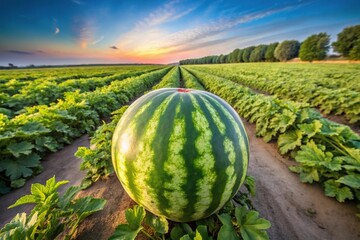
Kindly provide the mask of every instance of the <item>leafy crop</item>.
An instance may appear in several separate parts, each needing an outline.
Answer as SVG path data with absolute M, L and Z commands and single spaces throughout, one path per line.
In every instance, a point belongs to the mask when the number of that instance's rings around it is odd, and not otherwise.
M 59 78 L 54 77 L 40 78 L 33 81 L 27 81 L 25 85 L 18 89 L 17 94 L 10 95 L 3 92 L 0 101 L 0 106 L 1 112 L 11 117 L 25 112 L 24 108 L 37 105 L 46 105 L 64 98 L 66 92 L 73 92 L 77 90 L 81 92 L 85 92 L 94 91 L 97 87 L 101 87 L 109 84 L 113 81 L 120 80 L 133 76 L 137 76 L 158 68 L 154 66 L 144 67 L 136 71 L 134 66 L 129 66 L 118 69 L 118 71 L 111 74 L 111 70 L 109 73 L 99 73 L 99 72 L 87 75 L 79 73 L 72 78 L 63 77 Z M 7 82 L 3 86 L 7 86 Z M 16 81 L 15 79 L 10 81 Z
M 262 240 L 269 239 L 266 231 L 271 225 L 269 221 L 259 217 L 259 213 L 254 209 L 248 197 L 248 193 L 242 192 L 238 192 L 236 196 L 231 200 L 221 209 L 216 213 L 207 218 L 195 222 L 183 223 L 177 223 L 169 221 L 163 217 L 154 215 L 146 211 L 142 206 L 136 205 L 132 208 L 126 210 L 125 215 L 127 222 L 126 224 L 120 224 L 116 229 L 114 233 L 109 239 L 114 240 L 120 239 L 127 240 L 135 239 L 138 234 L 143 234 L 150 239 L 192 240 L 226 239 L 241 240 L 250 240 L 255 239 Z M 249 193 L 255 193 L 254 178 L 247 176 L 245 183 Z
M 349 127 L 332 122 L 322 117 L 319 113 L 303 104 L 289 101 L 284 101 L 274 97 L 257 94 L 248 88 L 232 82 L 232 81 L 202 72 L 191 68 L 190 72 L 209 90 L 220 96 L 230 103 L 238 112 L 242 116 L 251 122 L 256 124 L 256 128 L 257 136 L 262 136 L 266 142 L 273 139 L 277 139 L 279 150 L 283 155 L 289 153 L 298 163 L 289 169 L 300 174 L 301 181 L 306 183 L 319 182 L 323 183 L 326 196 L 334 197 L 341 202 L 347 199 L 353 199 L 360 200 L 359 190 L 360 180 L 359 176 L 360 170 L 360 137 L 349 129 Z
M 31 194 L 22 197 L 9 207 L 10 208 L 25 204 L 36 204 L 29 215 L 25 213 L 18 214 L 7 224 L 0 231 L 0 239 L 55 239 L 59 234 L 63 233 L 64 239 L 71 239 L 74 235 L 79 224 L 87 217 L 93 213 L 102 210 L 106 202 L 104 199 L 97 199 L 89 196 L 81 198 L 74 199 L 75 195 L 80 191 L 79 187 L 71 186 L 63 195 L 59 195 L 58 188 L 69 181 L 62 181 L 56 182 L 55 176 L 46 181 L 45 185 L 37 183 L 31 185 Z
M 191 89 L 204 90 L 203 86 L 198 82 L 196 78 L 183 68 L 181 68 L 181 75 L 183 79 L 185 87 Z
M 359 68 L 356 66 L 337 66 L 333 67 L 325 66 L 308 66 L 286 65 L 286 69 L 283 65 L 275 64 L 268 64 L 266 68 L 262 65 L 254 64 L 250 64 L 245 67 L 230 65 L 220 65 L 222 66 L 213 65 L 205 67 L 201 66 L 193 66 L 192 68 L 207 72 L 233 81 L 270 94 L 274 94 L 279 97 L 296 101 L 305 102 L 310 104 L 310 106 L 319 108 L 325 114 L 345 115 L 350 123 L 358 123 L 360 120 L 360 91 L 358 82 L 360 81 Z
M 75 155 L 76 156 L 83 159 L 83 161 L 80 167 L 81 170 L 85 170 L 87 175 L 82 182 L 82 188 L 87 188 L 94 182 L 101 178 L 107 177 L 108 176 L 115 171 L 112 166 L 111 157 L 111 141 L 113 133 L 117 124 L 121 117 L 128 107 L 127 105 L 112 113 L 112 121 L 109 123 L 105 123 L 96 130 L 92 138 L 90 143 L 92 147 L 89 148 L 85 147 L 79 147 Z
M 141 94 L 147 89 L 159 81 L 171 68 L 164 68 L 135 77 L 131 77 L 124 80 L 114 81 L 108 86 L 99 88 L 92 92 L 80 93 L 81 92 L 65 93 L 65 99 L 49 106 L 41 105 L 27 108 L 25 113 L 19 115 L 12 119 L 8 119 L 5 115 L 0 114 L 0 120 L 4 120 L 0 125 L 0 151 L 2 158 L 0 161 L 0 193 L 3 194 L 9 191 L 10 187 L 15 188 L 20 187 L 25 183 L 25 179 L 41 171 L 40 159 L 48 152 L 60 150 L 65 144 L 70 144 L 73 139 L 80 136 L 85 133 L 91 133 L 99 122 L 99 119 L 110 115 L 111 111 L 117 109 L 132 99 Z

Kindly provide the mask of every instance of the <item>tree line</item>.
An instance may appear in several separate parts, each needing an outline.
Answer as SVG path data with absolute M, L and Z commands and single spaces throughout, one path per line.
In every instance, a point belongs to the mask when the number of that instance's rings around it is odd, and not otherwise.
M 242 49 L 237 48 L 228 54 L 202 57 L 203 58 L 181 60 L 179 63 L 182 65 L 189 64 L 210 64 L 233 63 L 260 62 L 266 62 L 287 61 L 291 59 L 299 57 L 303 61 L 307 61 L 322 60 L 326 58 L 330 45 L 330 35 L 324 32 L 311 35 L 301 43 L 296 40 L 286 40 L 280 43 L 276 42 L 267 45 L 263 44 L 255 46 L 252 46 Z M 337 36 L 337 41 L 331 44 L 335 52 L 339 53 L 343 56 L 353 60 L 360 60 L 360 25 L 344 28 Z

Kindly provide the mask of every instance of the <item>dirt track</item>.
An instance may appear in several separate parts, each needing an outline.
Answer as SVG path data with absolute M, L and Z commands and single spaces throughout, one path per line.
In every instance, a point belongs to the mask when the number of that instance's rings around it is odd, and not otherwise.
M 342 204 L 331 198 L 325 196 L 322 189 L 318 186 L 302 184 L 297 175 L 291 172 L 287 168 L 292 162 L 279 155 L 274 144 L 268 144 L 255 137 L 255 127 L 245 122 L 246 127 L 250 140 L 251 155 L 248 173 L 256 178 L 257 194 L 253 199 L 253 203 L 262 216 L 271 221 L 272 226 L 269 232 L 270 238 L 275 240 L 310 239 L 360 239 L 360 221 L 355 217 L 356 209 L 355 204 Z M 77 239 L 106 239 L 111 235 L 118 224 L 124 222 L 124 210 L 134 204 L 124 192 L 117 178 L 113 175 L 106 180 L 99 181 L 87 190 L 80 192 L 81 196 L 90 195 L 107 199 L 107 203 L 104 210 L 92 215 L 81 224 L 78 230 Z M 0 228 L 18 212 L 27 211 L 32 207 L 19 207 L 8 210 L 7 207 L 15 202 L 17 198 L 30 192 L 30 184 L 34 182 L 44 182 L 55 174 L 58 180 L 69 179 L 72 185 L 80 184 L 83 174 L 79 170 L 80 160 L 73 156 L 78 146 L 89 146 L 88 136 L 83 136 L 71 145 L 56 153 L 50 155 L 44 163 L 44 172 L 28 182 L 24 188 L 14 191 L 7 195 L 0 197 Z

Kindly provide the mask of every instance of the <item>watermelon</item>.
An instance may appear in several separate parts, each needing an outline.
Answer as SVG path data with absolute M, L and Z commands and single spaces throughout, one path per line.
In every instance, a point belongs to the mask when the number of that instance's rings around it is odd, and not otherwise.
M 237 193 L 246 176 L 249 156 L 249 147 L 247 135 L 240 118 L 232 107 L 219 97 L 206 91 L 172 88 L 164 88 L 149 93 L 136 100 L 126 111 L 117 125 L 112 138 L 112 160 L 115 171 L 124 189 L 133 200 L 154 214 L 162 216 L 177 222 L 188 222 L 204 218 L 216 212 Z

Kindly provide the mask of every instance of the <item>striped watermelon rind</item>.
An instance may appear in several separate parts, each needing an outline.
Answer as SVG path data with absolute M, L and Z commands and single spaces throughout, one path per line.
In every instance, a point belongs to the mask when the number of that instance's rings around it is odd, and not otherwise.
M 173 88 L 165 88 L 150 92 L 137 100 L 128 108 L 120 120 L 114 132 L 112 143 L 112 160 L 115 171 L 122 185 L 131 198 L 151 212 L 177 222 L 187 222 L 197 220 L 209 216 L 217 211 L 236 194 L 245 178 L 249 159 L 249 147 L 248 138 L 241 120 L 233 108 L 218 96 L 205 91 Z

